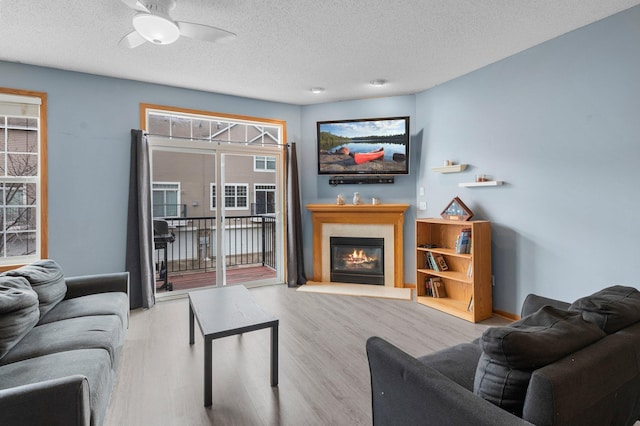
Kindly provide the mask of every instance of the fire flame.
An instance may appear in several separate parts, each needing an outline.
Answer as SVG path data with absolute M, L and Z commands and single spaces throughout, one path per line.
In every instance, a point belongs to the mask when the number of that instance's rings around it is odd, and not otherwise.
M 366 263 L 375 261 L 375 258 L 371 257 L 368 257 L 364 251 L 365 250 L 360 250 L 354 249 L 353 253 L 349 254 L 348 257 L 348 261 L 355 263 Z

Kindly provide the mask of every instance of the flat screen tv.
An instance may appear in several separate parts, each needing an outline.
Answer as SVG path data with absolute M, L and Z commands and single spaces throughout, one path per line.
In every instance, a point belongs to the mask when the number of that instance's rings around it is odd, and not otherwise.
M 318 175 L 354 175 L 358 174 L 375 175 L 400 175 L 409 173 L 409 148 L 410 134 L 409 117 L 389 117 L 381 118 L 329 121 L 317 122 L 318 170 Z

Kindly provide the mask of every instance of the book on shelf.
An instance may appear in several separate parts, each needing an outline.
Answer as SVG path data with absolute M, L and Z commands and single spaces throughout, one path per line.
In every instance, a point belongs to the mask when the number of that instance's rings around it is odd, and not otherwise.
M 473 265 L 470 261 L 468 266 L 467 273 L 467 277 L 471 278 L 473 274 Z
M 432 297 L 433 293 L 432 294 L 431 282 L 429 277 L 426 277 L 425 280 L 425 295 L 431 297 Z
M 456 241 L 455 249 L 457 254 L 467 254 L 471 253 L 471 228 L 463 228 L 460 233 Z
M 432 252 L 428 252 L 429 260 L 431 267 L 432 270 L 436 271 L 440 271 L 439 266 L 433 253 Z
M 425 280 L 425 290 L 426 296 L 435 298 L 446 297 L 446 289 L 444 288 L 444 284 L 440 278 L 441 277 L 427 277 Z
M 438 268 L 437 270 L 440 271 L 447 271 L 449 268 L 445 260 L 443 255 L 439 254 L 437 254 L 433 257 L 435 257 L 435 262 Z
M 443 298 L 447 297 L 446 289 L 444 284 L 441 279 L 438 278 L 432 282 L 432 285 L 434 289 L 435 293 L 435 297 L 439 298 Z
M 432 256 L 430 252 L 425 252 L 424 255 L 424 268 L 427 269 L 435 270 L 435 268 L 432 262 L 431 256 L 432 258 Z
M 468 304 L 467 311 L 472 312 L 473 310 L 474 303 L 473 301 L 473 297 L 472 295 Z

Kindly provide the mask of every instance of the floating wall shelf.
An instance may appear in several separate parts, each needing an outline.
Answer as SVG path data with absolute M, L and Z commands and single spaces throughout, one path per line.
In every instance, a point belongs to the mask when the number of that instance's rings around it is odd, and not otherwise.
M 438 167 L 432 168 L 433 171 L 441 173 L 455 173 L 460 172 L 466 169 L 467 165 L 465 164 L 457 164 L 459 165 L 454 165 Z
M 492 186 L 496 186 L 503 185 L 504 181 L 485 181 L 481 182 L 476 182 L 462 183 L 458 183 L 459 187 L 475 187 Z

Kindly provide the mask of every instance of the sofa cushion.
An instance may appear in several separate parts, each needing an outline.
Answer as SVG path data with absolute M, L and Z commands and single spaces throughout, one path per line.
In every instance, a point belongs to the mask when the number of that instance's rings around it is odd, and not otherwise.
M 101 293 L 67 299 L 60 302 L 56 306 L 39 320 L 38 325 L 47 324 L 53 322 L 72 318 L 97 315 L 116 315 L 120 318 L 123 328 L 128 328 L 129 300 L 126 293 L 118 292 L 110 292 L 106 293 Z
M 424 356 L 418 358 L 418 360 L 429 367 L 434 369 L 455 382 L 460 385 L 471 391 L 473 390 L 474 378 L 476 367 L 482 351 L 478 343 L 464 343 Z
M 480 342 L 483 352 L 478 364 L 474 381 L 474 393 L 516 415 L 521 416 L 527 387 L 533 370 L 551 363 L 604 337 L 605 333 L 594 324 L 584 320 L 580 313 L 566 311 L 549 306 L 545 306 L 536 312 L 507 326 L 488 328 L 483 334 Z
M 40 314 L 41 318 L 43 316 L 65 297 L 66 291 L 66 285 L 62 271 L 59 265 L 53 260 L 48 259 L 34 262 L 17 269 L 3 273 L 8 276 L 18 277 L 23 277 L 27 279 L 34 291 L 38 294 Z
M 21 277 L 0 277 L 0 360 L 34 327 L 37 322 L 39 317 L 38 300 L 37 294 L 32 289 L 27 280 Z
M 86 376 L 88 380 L 90 391 L 91 425 L 102 425 L 113 383 L 113 376 L 110 358 L 108 352 L 102 349 L 80 349 L 46 355 L 13 363 L 8 365 L 0 366 L 0 390 L 78 374 Z
M 618 285 L 606 288 L 591 295 L 576 300 L 569 308 L 570 311 L 581 312 L 584 319 L 596 324 L 609 335 L 636 322 L 640 321 L 640 293 L 636 288 L 621 286 Z
M 97 348 L 106 350 L 110 354 L 112 363 L 115 366 L 121 346 L 124 342 L 124 330 L 120 319 L 115 315 L 101 315 L 95 316 L 73 318 L 36 326 L 1 360 L 0 364 L 6 364 L 49 354 L 77 349 L 92 349 Z

